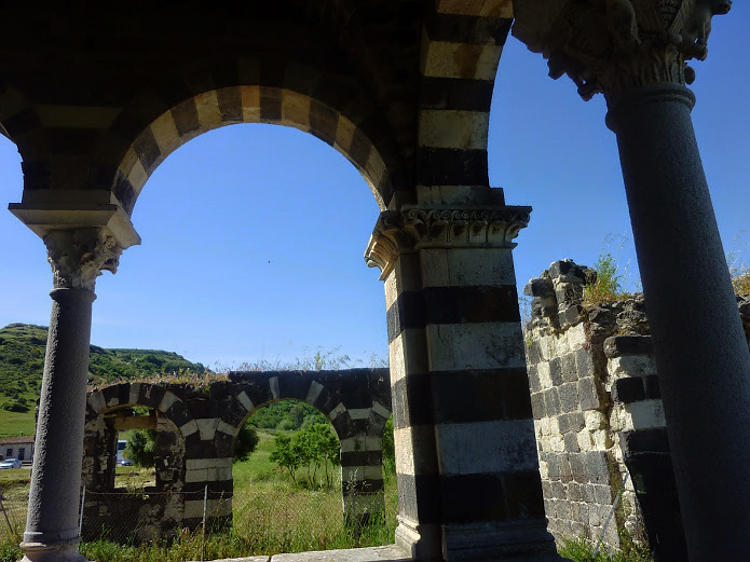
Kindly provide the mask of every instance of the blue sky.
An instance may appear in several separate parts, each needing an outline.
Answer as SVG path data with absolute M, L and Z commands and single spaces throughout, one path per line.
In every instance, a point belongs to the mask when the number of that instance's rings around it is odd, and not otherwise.
M 144 244 L 124 252 L 118 273 L 98 278 L 91 342 L 105 347 L 142 347 L 168 349 L 210 366 L 237 366 L 243 361 L 289 361 L 336 348 L 367 365 L 369 354 L 387 355 L 383 289 L 376 270 L 366 268 L 362 255 L 379 210 L 358 171 L 339 153 L 313 136 L 280 126 L 236 125 L 206 133 L 177 150 L 151 175 L 132 217 Z M 520 233 L 514 254 L 519 288 L 558 258 L 569 257 L 591 266 L 603 250 L 616 256 L 629 288 L 637 284 L 637 271 L 615 138 L 604 126 L 605 105 L 601 95 L 585 104 L 568 78 L 553 81 L 546 76 L 546 62 L 510 38 L 500 63 L 491 116 L 489 152 L 491 185 L 504 187 L 507 203 L 534 206 L 530 226 Z M 748 226 L 750 162 L 750 108 L 746 100 L 748 44 L 744 25 L 750 20 L 750 6 L 737 2 L 730 16 L 715 19 L 708 62 L 693 64 L 698 76 L 693 88 L 698 99 L 693 118 L 725 248 L 739 262 L 750 263 L 750 230 Z M 49 323 L 51 275 L 42 242 L 7 211 L 0 212 L 0 327 L 12 322 Z M 22 190 L 20 159 L 11 141 L 0 137 L 0 199 L 6 203 L 20 201 Z

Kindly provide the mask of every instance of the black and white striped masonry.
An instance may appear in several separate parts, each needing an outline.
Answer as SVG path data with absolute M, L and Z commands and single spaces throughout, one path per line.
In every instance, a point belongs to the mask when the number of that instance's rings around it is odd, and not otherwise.
M 511 251 L 514 236 L 528 223 L 530 208 L 504 206 L 501 190 L 488 190 L 484 197 L 496 204 L 477 208 L 403 206 L 401 212 L 382 212 L 365 255 L 369 264 L 380 268 L 385 282 L 400 508 L 397 543 L 409 548 L 417 558 L 441 555 L 446 559 L 494 559 L 505 556 L 555 555 L 554 543 L 546 528 Z
M 384 425 L 392 411 L 387 369 L 356 369 L 343 371 L 292 372 L 232 372 L 229 381 L 211 383 L 207 393 L 190 385 L 174 384 L 124 383 L 89 392 L 83 466 L 83 481 L 90 492 L 106 492 L 114 490 L 115 446 L 119 429 L 127 429 L 136 424 L 156 430 L 156 493 L 145 497 L 128 497 L 91 494 L 85 505 L 86 533 L 97 538 L 109 518 L 121 516 L 134 522 L 134 530 L 145 538 L 172 533 L 182 527 L 196 528 L 201 522 L 203 505 L 202 492 L 208 486 L 212 527 L 219 528 L 232 521 L 232 463 L 235 437 L 249 416 L 269 402 L 284 399 L 295 399 L 313 405 L 331 420 L 341 444 L 342 495 L 345 518 L 354 524 L 364 521 L 384 510 L 382 463 L 382 441 Z M 133 407 L 149 408 L 151 416 L 136 418 L 116 414 Z

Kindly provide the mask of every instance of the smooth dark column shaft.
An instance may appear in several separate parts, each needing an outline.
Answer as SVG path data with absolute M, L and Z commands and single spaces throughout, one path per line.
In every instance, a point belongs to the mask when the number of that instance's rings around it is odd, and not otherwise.
M 607 122 L 617 137 L 630 215 L 651 329 L 690 560 L 746 560 L 750 549 L 750 359 L 694 133 L 690 114 L 694 101 L 693 93 L 681 86 L 665 84 L 636 89 L 611 104 Z
M 77 550 L 79 539 L 78 523 L 87 376 L 88 370 L 92 304 L 95 298 L 93 291 L 87 289 L 57 288 L 50 293 L 53 301 L 47 343 L 36 437 L 36 444 L 28 508 L 26 532 L 22 546 L 27 556 L 23 559 L 37 562 L 86 560 Z

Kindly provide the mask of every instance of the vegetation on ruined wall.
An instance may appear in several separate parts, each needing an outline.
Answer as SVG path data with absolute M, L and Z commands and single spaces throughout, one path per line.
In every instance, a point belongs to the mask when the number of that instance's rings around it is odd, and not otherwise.
M 342 352 L 340 347 L 335 347 L 331 349 L 325 349 L 318 347 L 314 352 L 302 357 L 296 357 L 293 361 L 281 360 L 271 360 L 263 359 L 252 361 L 245 361 L 238 364 L 229 366 L 221 364 L 216 364 L 213 369 L 215 372 L 240 371 L 267 372 L 272 371 L 306 371 L 341 370 L 359 368 L 388 368 L 388 359 L 372 352 L 366 361 L 360 358 L 353 359 L 347 354 Z
M 743 296 L 750 296 L 750 267 L 746 266 L 736 266 L 729 269 L 732 277 L 732 283 L 736 294 Z
M 584 303 L 594 304 L 595 303 L 606 303 L 624 299 L 630 296 L 630 294 L 622 291 L 622 275 L 618 273 L 618 267 L 615 259 L 610 253 L 606 252 L 601 254 L 593 268 L 596 273 L 596 279 L 586 284 L 584 288 Z

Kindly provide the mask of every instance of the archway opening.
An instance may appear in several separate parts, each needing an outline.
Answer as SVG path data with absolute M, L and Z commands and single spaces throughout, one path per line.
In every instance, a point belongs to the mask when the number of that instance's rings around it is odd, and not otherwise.
M 169 156 L 151 175 L 132 216 L 145 244 L 124 254 L 118 276 L 104 281 L 130 306 L 102 302 L 110 289 L 99 286 L 100 301 L 94 318 L 101 314 L 139 327 L 137 337 L 143 337 L 145 331 L 176 344 L 128 343 L 127 347 L 158 347 L 175 350 L 218 371 L 248 367 L 248 363 L 277 369 L 282 365 L 312 370 L 383 364 L 386 347 L 381 286 L 361 257 L 379 211 L 357 169 L 324 143 L 293 129 L 264 125 L 239 125 L 213 130 L 188 142 Z M 232 535 L 256 542 L 235 555 L 275 551 L 313 550 L 393 543 L 393 530 L 367 542 L 343 523 L 341 471 L 332 459 L 341 455 L 339 442 L 325 416 L 296 402 L 285 411 L 286 422 L 272 428 L 286 433 L 294 443 L 294 433 L 323 424 L 317 435 L 336 443 L 328 457 L 298 466 L 292 479 L 270 462 L 274 442 L 258 430 L 259 448 L 244 462 L 233 463 Z M 156 268 L 169 273 L 160 282 L 144 285 L 142 271 Z M 208 517 L 211 521 L 212 499 L 218 507 L 223 501 L 208 483 Z M 146 305 L 130 319 L 131 298 Z M 360 474 L 353 474 L 353 497 L 359 493 Z M 147 253 L 152 255 L 142 263 L 128 262 L 132 254 L 134 260 Z M 226 527 L 227 520 L 217 516 L 213 521 Z M 259 471 L 242 469 L 260 463 Z M 119 309 L 102 310 L 115 304 Z
M 285 551 L 316 550 L 345 547 L 341 502 L 340 441 L 330 420 L 319 410 L 301 400 L 293 399 L 280 399 L 260 405 L 242 424 L 257 434 L 257 447 L 245 461 L 238 461 L 236 452 L 232 471 L 234 483 L 233 502 L 233 526 L 235 534 L 257 537 L 269 550 Z

